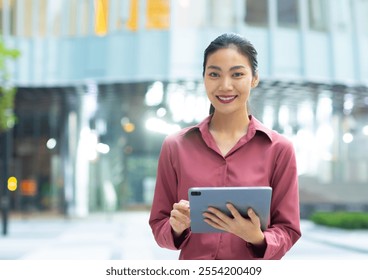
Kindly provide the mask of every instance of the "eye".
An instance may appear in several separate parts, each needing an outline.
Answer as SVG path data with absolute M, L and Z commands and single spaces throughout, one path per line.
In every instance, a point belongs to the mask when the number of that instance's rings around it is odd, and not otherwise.
M 219 74 L 215 72 L 211 72 L 207 75 L 210 77 L 214 78 L 219 77 Z
M 235 74 L 234 72 L 232 76 L 235 78 L 239 78 L 245 75 L 243 74 L 245 73 L 239 72 L 235 72 Z

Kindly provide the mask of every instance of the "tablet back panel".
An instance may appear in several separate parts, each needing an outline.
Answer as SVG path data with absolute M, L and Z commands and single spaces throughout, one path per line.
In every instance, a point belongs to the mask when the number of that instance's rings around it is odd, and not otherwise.
M 262 230 L 265 230 L 268 226 L 270 214 L 270 207 L 272 192 L 272 188 L 268 186 L 264 186 L 260 187 L 193 187 L 188 190 L 188 194 L 190 205 L 191 229 L 192 233 L 221 232 L 221 230 L 216 229 L 207 224 L 203 219 L 203 213 L 207 211 L 208 207 L 212 206 L 219 209 L 231 217 L 231 212 L 227 209 L 226 204 L 228 202 L 232 203 L 242 215 L 242 216 L 247 217 L 247 209 L 251 207 L 257 214 L 260 217 Z

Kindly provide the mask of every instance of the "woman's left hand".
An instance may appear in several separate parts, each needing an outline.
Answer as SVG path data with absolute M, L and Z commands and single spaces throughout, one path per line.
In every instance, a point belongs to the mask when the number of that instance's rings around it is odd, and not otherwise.
M 230 211 L 233 217 L 234 218 L 230 217 L 219 210 L 213 207 L 209 207 L 207 212 L 203 214 L 205 222 L 206 222 L 213 227 L 231 233 L 256 246 L 261 246 L 265 244 L 265 240 L 264 235 L 261 229 L 260 220 L 259 218 L 253 210 L 254 209 L 249 208 L 247 212 L 249 218 L 244 218 L 232 204 L 228 203 L 226 206 Z

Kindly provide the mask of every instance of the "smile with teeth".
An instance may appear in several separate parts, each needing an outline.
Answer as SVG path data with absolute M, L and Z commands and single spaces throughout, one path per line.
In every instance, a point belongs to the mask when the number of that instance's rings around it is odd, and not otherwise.
M 236 95 L 231 95 L 233 96 L 217 96 L 218 99 L 223 103 L 229 103 L 233 101 L 236 97 Z

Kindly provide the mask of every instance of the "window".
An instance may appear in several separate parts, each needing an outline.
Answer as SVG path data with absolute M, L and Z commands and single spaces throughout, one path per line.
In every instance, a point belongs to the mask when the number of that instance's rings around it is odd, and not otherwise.
M 333 27 L 337 29 L 341 32 L 348 32 L 352 28 L 351 7 L 351 2 L 348 0 L 337 0 L 335 4 L 335 0 L 334 2 L 334 7 L 335 13 L 333 17 Z
M 24 5 L 23 12 L 23 34 L 20 35 L 23 35 L 25 37 L 29 37 L 33 35 L 32 33 L 33 29 L 33 7 L 34 5 L 33 0 L 28 0 L 30 1 L 26 1 L 22 4 Z M 16 8 L 14 5 L 14 9 Z M 17 19 L 13 19 L 14 21 Z
M 234 1 L 230 0 L 212 0 L 211 2 L 210 0 L 209 11 L 209 15 L 210 25 L 214 27 L 224 27 L 226 28 L 233 27 L 235 22 L 234 3 Z
M 147 0 L 146 5 L 146 28 L 149 29 L 155 29 L 164 30 L 169 29 L 170 25 L 170 2 L 167 0 Z
M 259 0 L 255 1 L 251 0 L 247 0 L 246 3 L 245 20 L 246 24 L 250 25 L 259 26 L 267 26 L 268 24 L 268 0 Z
M 327 14 L 326 3 L 328 3 L 324 0 L 309 0 L 309 26 L 311 30 L 322 31 L 326 31 L 327 29 Z
M 104 36 L 108 33 L 109 13 L 109 1 L 107 0 L 96 0 L 95 3 L 95 34 L 100 36 Z
M 279 27 L 295 28 L 299 26 L 298 1 L 294 0 L 278 0 L 277 3 L 277 17 Z
M 37 23 L 38 35 L 41 37 L 45 37 L 47 33 L 46 16 L 47 6 L 48 0 L 39 0 L 38 5 L 38 10 Z
M 110 24 L 109 22 L 110 28 L 110 32 L 119 31 L 123 30 L 129 17 L 129 5 L 130 5 L 129 1 L 117 1 L 111 3 L 110 14 Z
M 48 5 L 48 19 L 47 17 L 49 31 L 52 35 L 56 37 L 61 35 L 61 23 L 62 13 L 61 15 L 62 7 L 62 0 L 52 0 L 52 5 Z
M 67 34 L 71 36 L 73 36 L 77 35 L 77 16 L 78 18 L 77 11 L 77 4 L 78 4 L 77 0 L 70 0 L 69 10 L 68 15 L 69 15 L 68 30 Z
M 139 4 L 138 0 L 130 0 L 129 3 L 129 16 L 126 22 L 126 26 L 128 30 L 132 31 L 136 31 L 138 30 L 139 16 Z
M 4 34 L 3 19 L 3 10 L 4 10 L 2 1 L 0 1 L 0 34 Z
M 207 1 L 185 0 L 178 0 L 178 8 L 180 12 L 176 13 L 175 21 L 174 21 L 177 28 L 200 28 L 205 27 L 207 23 L 210 24 L 211 16 L 211 10 L 212 9 L 208 8 Z
M 90 1 L 88 0 L 82 0 L 84 1 L 80 1 L 80 7 L 81 11 L 80 12 L 80 16 L 82 19 L 82 21 L 80 23 L 80 33 L 82 36 L 89 35 L 90 33 L 90 27 L 91 15 L 90 10 L 91 12 Z
M 356 8 L 357 14 L 357 26 L 360 32 L 366 36 L 368 36 L 368 16 L 367 18 L 368 12 L 368 0 L 358 0 L 356 4 L 357 4 Z

